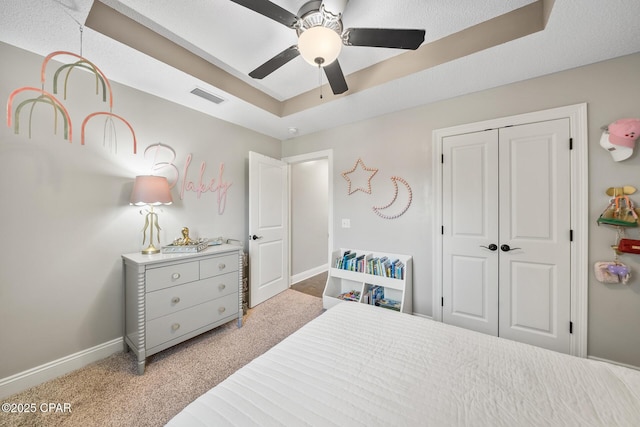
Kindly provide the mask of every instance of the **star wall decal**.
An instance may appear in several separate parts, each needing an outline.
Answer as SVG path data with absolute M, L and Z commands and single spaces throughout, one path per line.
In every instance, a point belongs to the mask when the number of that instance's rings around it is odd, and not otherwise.
M 342 175 L 348 183 L 348 196 L 357 191 L 361 191 L 368 194 L 371 194 L 371 180 L 378 171 L 376 168 L 368 168 L 359 157 L 351 170 L 343 172 Z M 355 181 L 357 186 L 356 188 L 352 190 L 352 182 Z M 365 182 L 364 178 L 366 178 L 366 188 L 364 185 Z M 353 178 L 348 175 L 354 174 Z M 363 185 L 358 185 L 359 183 Z

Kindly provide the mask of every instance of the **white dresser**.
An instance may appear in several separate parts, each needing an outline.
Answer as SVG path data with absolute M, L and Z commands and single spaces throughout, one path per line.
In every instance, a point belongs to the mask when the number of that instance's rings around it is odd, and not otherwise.
M 146 255 L 135 253 L 122 255 L 125 287 L 125 352 L 130 348 L 138 356 L 138 374 L 144 374 L 146 357 L 228 322 L 237 319 L 238 327 L 242 327 L 242 280 L 241 275 L 242 247 L 224 244 L 210 247 L 198 253 L 188 254 L 164 254 Z

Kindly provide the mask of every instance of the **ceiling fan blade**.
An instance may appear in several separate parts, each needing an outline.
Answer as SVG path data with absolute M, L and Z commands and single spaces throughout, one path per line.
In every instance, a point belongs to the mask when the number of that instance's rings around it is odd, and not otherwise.
M 425 30 L 411 29 L 388 29 L 366 28 L 349 28 L 344 32 L 343 39 L 345 45 L 394 48 L 415 50 L 424 42 Z
M 328 65 L 324 67 L 325 74 L 332 89 L 332 92 L 336 95 L 341 94 L 347 91 L 348 87 L 343 73 L 339 64 L 338 60 L 336 60 Z
M 278 54 L 248 74 L 251 77 L 257 79 L 261 79 L 265 77 L 295 58 L 300 54 L 298 49 L 296 45 L 293 45 Z
M 269 18 L 286 26 L 292 28 L 298 19 L 295 15 L 275 4 L 266 0 L 230 0 L 233 2 L 249 9 Z

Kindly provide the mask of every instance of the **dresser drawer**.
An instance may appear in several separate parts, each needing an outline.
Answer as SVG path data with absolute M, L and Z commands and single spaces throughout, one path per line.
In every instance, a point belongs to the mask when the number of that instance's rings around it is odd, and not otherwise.
M 185 284 L 163 289 L 147 293 L 146 305 L 146 319 L 151 320 L 204 302 L 222 297 L 232 293 L 238 293 L 238 272 L 232 272 L 223 275 L 209 278 Z
M 239 309 L 239 296 L 236 291 L 235 293 L 201 304 L 147 322 L 146 326 L 147 350 L 191 332 L 227 317 L 237 314 Z
M 239 259 L 237 254 L 230 254 L 228 255 L 212 258 L 200 261 L 200 278 L 206 278 L 238 270 Z
M 200 278 L 199 271 L 199 265 L 197 261 L 191 261 L 193 262 L 181 263 L 163 267 L 149 268 L 146 272 L 146 291 L 148 292 L 198 280 Z

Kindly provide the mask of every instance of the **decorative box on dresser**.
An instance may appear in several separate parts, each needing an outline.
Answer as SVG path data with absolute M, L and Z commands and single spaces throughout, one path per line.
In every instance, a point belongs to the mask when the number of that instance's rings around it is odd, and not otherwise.
M 135 253 L 122 255 L 125 290 L 125 326 L 124 347 L 126 352 L 130 348 L 137 356 L 139 374 L 144 374 L 146 358 L 158 352 L 233 320 L 237 319 L 238 327 L 242 327 L 242 280 L 241 275 L 242 247 L 224 244 L 217 246 L 211 246 L 199 253 L 179 253 L 146 255 Z

